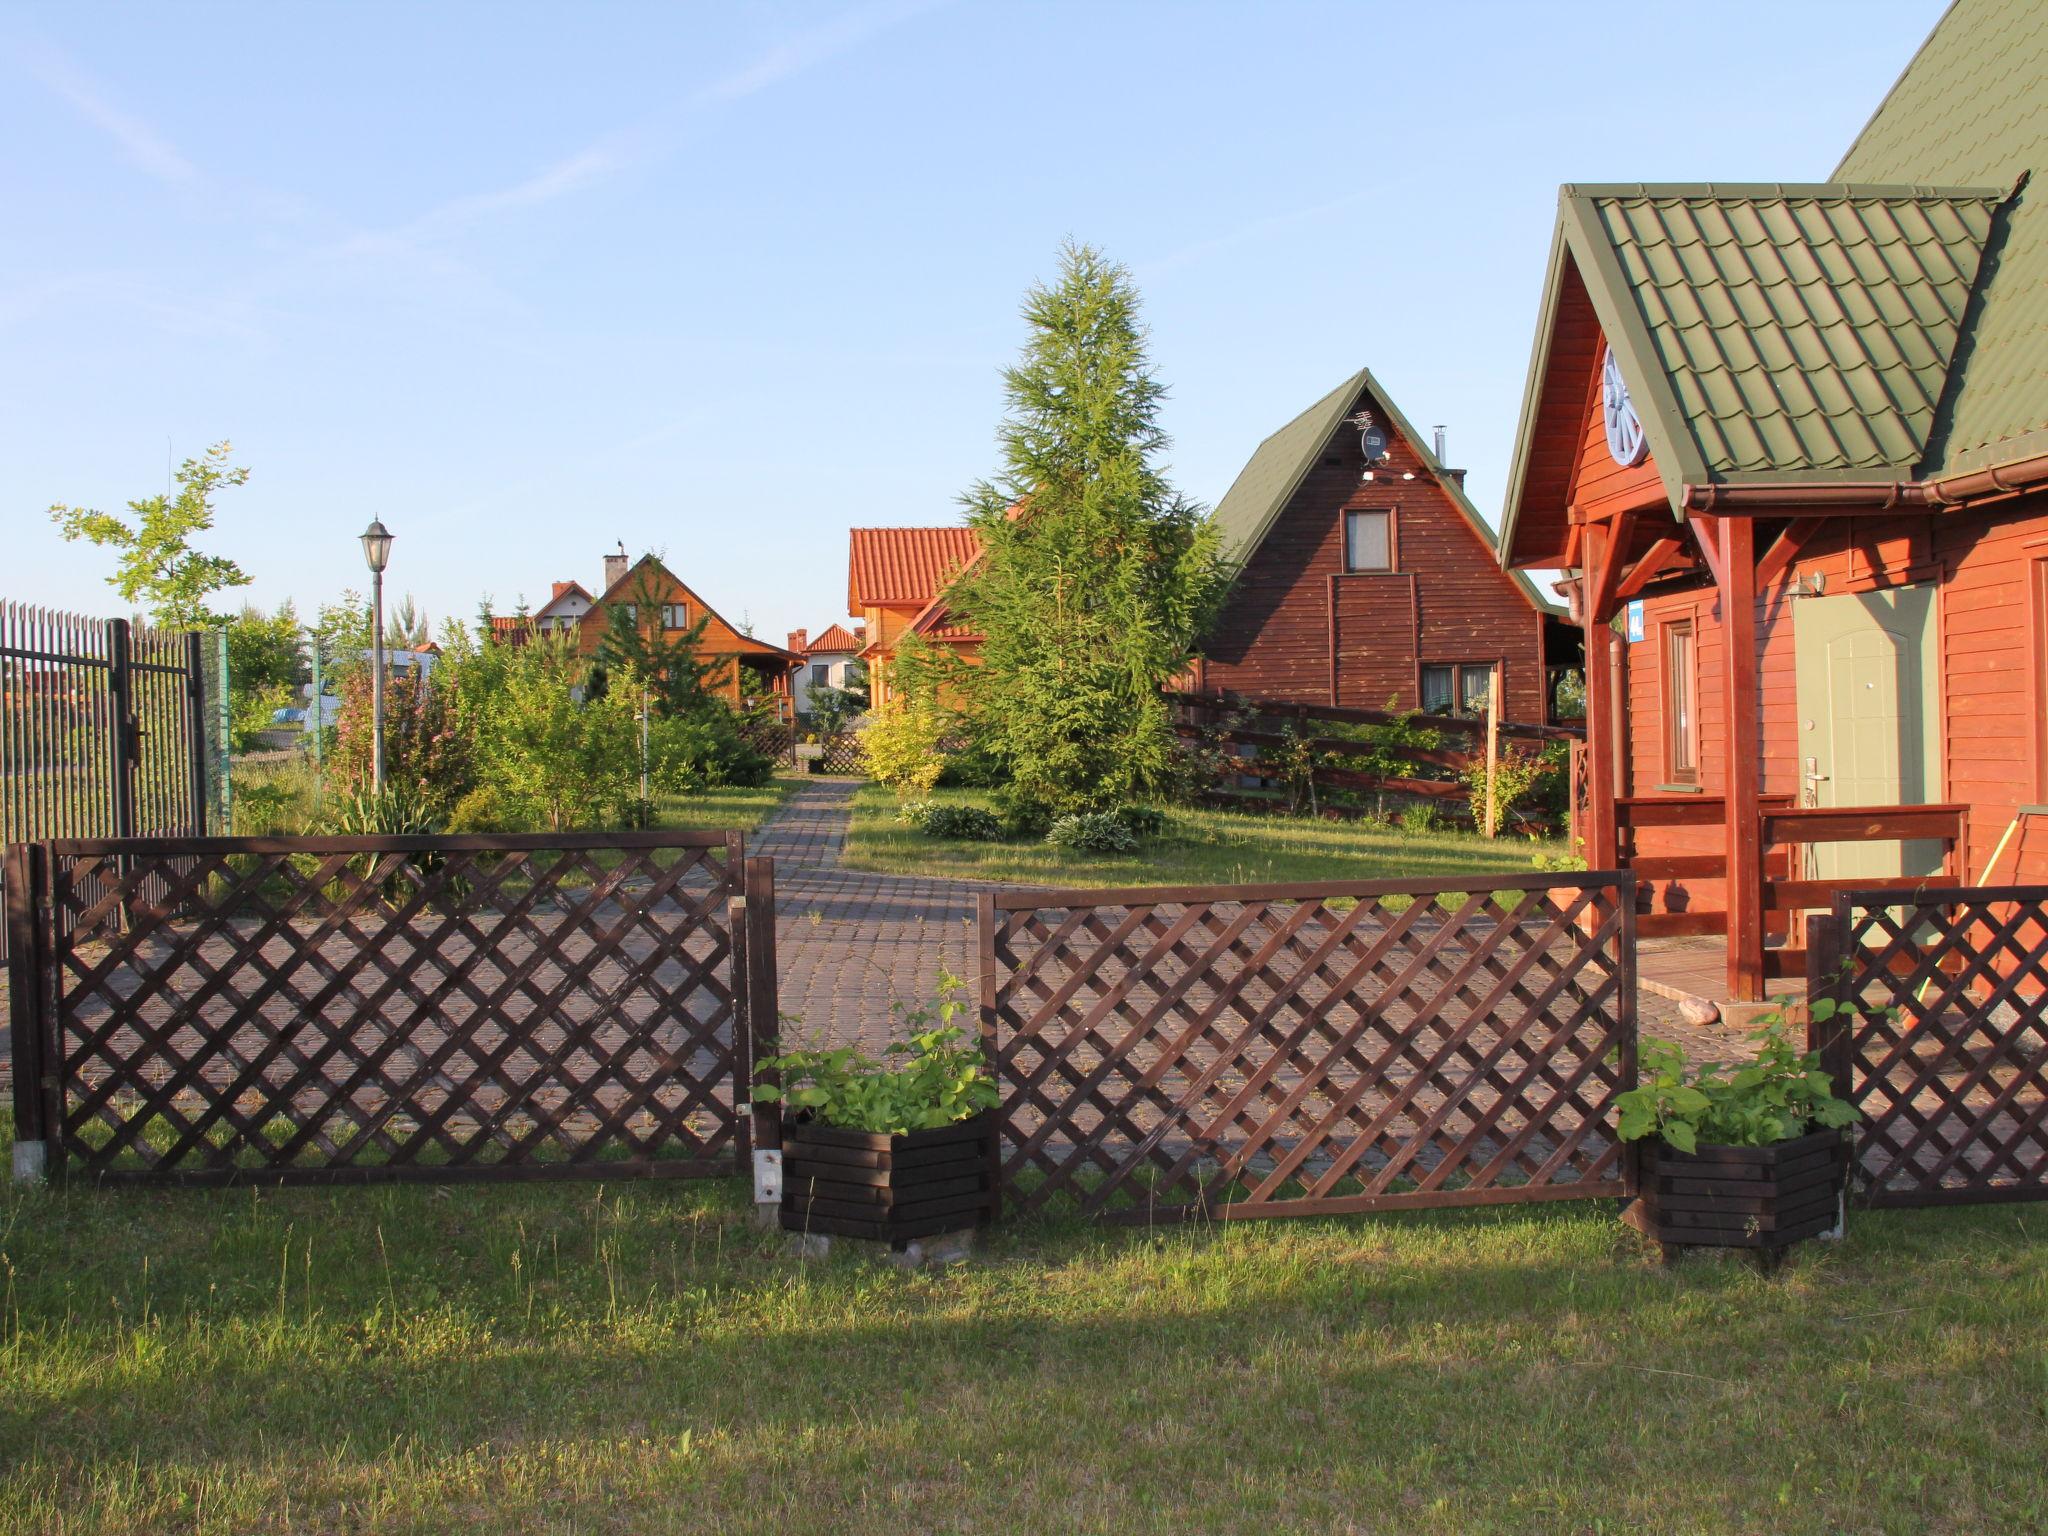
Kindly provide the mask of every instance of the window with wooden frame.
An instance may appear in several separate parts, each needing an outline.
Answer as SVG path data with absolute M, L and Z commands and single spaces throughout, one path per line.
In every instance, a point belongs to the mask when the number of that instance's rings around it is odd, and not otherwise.
M 1486 713 L 1494 664 L 1489 662 L 1424 664 L 1420 669 L 1420 690 L 1421 708 L 1424 713 L 1465 717 L 1483 717 Z
M 688 628 L 690 623 L 688 605 L 679 603 L 663 605 L 663 622 L 666 629 L 679 630 Z
M 1387 572 L 1393 570 L 1393 516 L 1391 511 L 1383 509 L 1349 510 L 1345 513 L 1345 571 L 1350 572 Z
M 1689 618 L 1663 624 L 1663 709 L 1667 780 L 1675 784 L 1697 784 L 1698 777 L 1697 677 L 1694 622 Z

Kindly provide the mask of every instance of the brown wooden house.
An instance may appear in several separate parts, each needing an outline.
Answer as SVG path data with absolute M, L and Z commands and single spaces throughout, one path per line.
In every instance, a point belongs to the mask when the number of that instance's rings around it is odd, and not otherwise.
M 615 612 L 621 614 L 646 634 L 656 629 L 672 635 L 705 623 L 698 658 L 724 664 L 706 678 L 708 686 L 737 710 L 768 706 L 784 719 L 793 718 L 791 674 L 801 660 L 794 652 L 742 633 L 650 553 L 631 563 L 621 549 L 604 558 L 604 581 L 595 599 L 576 582 L 556 582 L 550 602 L 532 615 L 491 617 L 492 637 L 517 644 L 533 633 L 560 632 L 571 636 L 579 653 L 595 656 Z
M 1492 533 L 1464 492 L 1461 471 L 1446 469 L 1367 370 L 1360 370 L 1262 443 L 1212 514 L 1237 573 L 1192 674 L 1193 691 L 1231 694 L 1262 701 L 1466 714 L 1483 712 L 1491 674 L 1500 671 L 1504 715 L 1533 724 L 1550 720 L 1552 673 L 1577 664 L 1579 639 L 1527 573 L 1502 570 Z
M 1802 971 L 1802 916 L 1841 886 L 2048 879 L 2048 818 L 2015 820 L 2019 808 L 2048 799 L 2048 179 L 2048 8 L 2018 0 L 1964 0 L 1950 11 L 1825 184 L 1564 187 L 1504 521 L 1506 564 L 1572 569 L 1589 664 L 1588 793 L 1584 829 L 1593 868 L 1630 867 L 1644 883 L 1642 934 L 1726 934 L 1730 994 L 1749 1000 Z

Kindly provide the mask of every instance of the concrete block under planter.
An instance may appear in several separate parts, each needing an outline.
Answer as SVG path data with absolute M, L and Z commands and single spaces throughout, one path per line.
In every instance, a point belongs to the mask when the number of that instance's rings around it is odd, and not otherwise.
M 1826 1129 L 1766 1147 L 1703 1146 L 1687 1154 L 1658 1141 L 1641 1144 L 1638 1196 L 1623 1217 L 1667 1250 L 1696 1246 L 1743 1248 L 1775 1257 L 1792 1244 L 1831 1231 L 1839 1221 L 1847 1166 L 1847 1142 L 1840 1130 Z
M 984 1113 L 946 1127 L 897 1135 L 844 1130 L 814 1122 L 786 1123 L 783 1130 L 784 1189 L 780 1218 L 784 1230 L 880 1240 L 901 1248 L 914 1239 L 985 1225 L 995 1212 L 994 1161 L 995 1115 Z

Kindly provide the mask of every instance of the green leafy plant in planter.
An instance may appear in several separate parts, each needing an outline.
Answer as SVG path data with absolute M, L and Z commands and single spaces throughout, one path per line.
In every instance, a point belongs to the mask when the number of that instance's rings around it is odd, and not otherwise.
M 978 1225 L 995 1215 L 995 1108 L 1001 1094 L 984 1058 L 953 1020 L 968 1005 L 959 998 L 964 982 L 943 974 L 935 1004 L 901 1012 L 910 1037 L 890 1043 L 880 1058 L 850 1047 L 789 1052 L 761 1063 L 761 1071 L 781 1074 L 782 1082 L 756 1085 L 754 1102 L 779 1104 L 796 1115 L 783 1126 L 784 1182 L 779 1221 L 785 1230 L 876 1239 L 901 1247 L 915 1239 Z
M 756 1084 L 752 1094 L 755 1103 L 781 1103 L 785 1109 L 843 1129 L 895 1136 L 947 1126 L 995 1107 L 1000 1092 L 979 1048 L 953 1020 L 969 1006 L 959 997 L 967 985 L 961 978 L 942 973 L 938 996 L 930 1006 L 898 1011 L 911 1034 L 889 1044 L 878 1058 L 852 1046 L 796 1051 L 762 1061 L 757 1070 L 781 1075 L 781 1084 Z
M 1845 1128 L 1860 1117 L 1857 1108 L 1837 1096 L 1816 1052 L 1800 1052 L 1790 1040 L 1783 1007 L 1763 1020 L 1755 1058 L 1744 1064 L 1689 1069 L 1681 1047 L 1650 1039 L 1641 1047 L 1640 1086 L 1616 1096 L 1617 1133 L 1624 1142 L 1650 1142 L 1638 1160 L 1637 1196 L 1625 1218 L 1661 1244 L 1667 1255 L 1691 1245 L 1756 1249 L 1774 1262 L 1790 1244 L 1831 1229 L 1838 1219 L 1846 1172 Z M 1811 1004 L 1812 1017 L 1821 1022 L 1834 1017 L 1841 1005 L 1824 997 Z

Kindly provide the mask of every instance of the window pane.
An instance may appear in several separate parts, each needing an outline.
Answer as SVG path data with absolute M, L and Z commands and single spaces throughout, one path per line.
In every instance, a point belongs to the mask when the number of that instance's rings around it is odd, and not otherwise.
M 1421 690 L 1422 708 L 1425 712 L 1443 714 L 1452 712 L 1454 668 L 1447 666 L 1424 666 L 1421 672 Z
M 1355 511 L 1347 513 L 1346 526 L 1347 537 L 1346 568 L 1353 571 L 1386 570 L 1390 568 L 1389 513 L 1382 511 Z
M 1674 777 L 1687 775 L 1695 771 L 1694 670 L 1693 626 L 1687 623 L 1667 627 L 1666 713 L 1670 769 Z
M 1462 714 L 1483 716 L 1487 710 L 1491 667 L 1466 665 L 1460 669 L 1462 692 Z
M 811 669 L 811 686 L 816 687 L 825 687 L 830 686 L 830 664 L 814 664 Z

